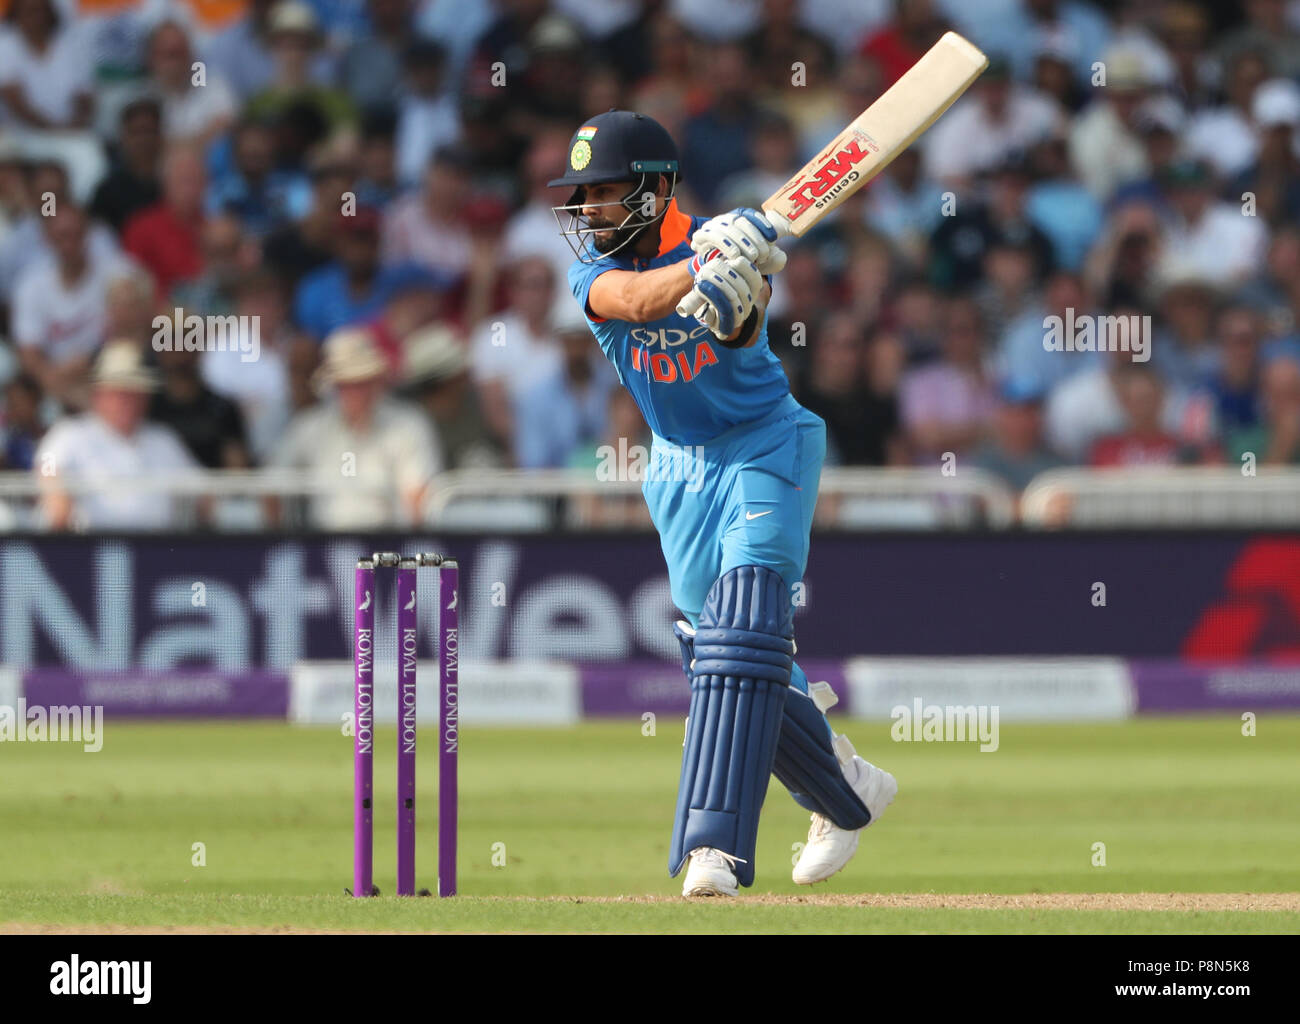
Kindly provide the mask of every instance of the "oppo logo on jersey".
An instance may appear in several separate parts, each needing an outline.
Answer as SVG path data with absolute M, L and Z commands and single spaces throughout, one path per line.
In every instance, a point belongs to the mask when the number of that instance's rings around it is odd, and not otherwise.
M 628 334 L 634 343 L 652 348 L 657 346 L 667 348 L 681 345 L 692 339 L 697 339 L 710 333 L 708 326 L 700 324 L 688 332 L 678 328 L 658 328 L 632 327 Z

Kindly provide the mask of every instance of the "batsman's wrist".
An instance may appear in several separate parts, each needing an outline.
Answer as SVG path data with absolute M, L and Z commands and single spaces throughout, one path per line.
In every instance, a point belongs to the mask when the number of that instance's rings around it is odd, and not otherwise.
M 762 313 L 757 305 L 750 312 L 733 339 L 720 339 L 718 343 L 728 348 L 738 348 L 745 347 L 753 336 L 757 328 Z

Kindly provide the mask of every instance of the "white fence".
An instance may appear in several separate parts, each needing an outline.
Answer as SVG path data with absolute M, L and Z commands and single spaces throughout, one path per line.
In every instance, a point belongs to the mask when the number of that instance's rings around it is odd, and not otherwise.
M 1026 526 L 1038 528 L 1065 527 L 1300 527 L 1300 469 L 1262 469 L 1249 477 L 1236 469 L 1188 467 L 1184 468 L 1092 470 L 1070 469 L 1054 470 L 1037 476 L 1026 489 L 1021 500 L 1021 518 Z
M 1138 470 L 1053 470 L 1032 481 L 1019 501 L 997 478 L 967 469 L 950 478 L 933 469 L 827 469 L 822 476 L 817 515 L 818 527 L 835 529 L 1006 529 L 1021 523 L 1030 528 L 1091 527 L 1300 527 L 1300 469 L 1266 469 L 1251 477 L 1231 469 L 1181 468 Z M 451 471 L 435 478 L 427 493 L 419 523 L 394 521 L 369 523 L 367 529 L 431 526 L 448 531 L 533 532 L 557 529 L 650 529 L 638 480 L 603 481 L 589 471 Z M 88 496 L 127 492 L 171 503 L 170 530 L 205 528 L 226 532 L 314 528 L 326 525 L 313 521 L 313 499 L 346 492 L 374 496 L 386 507 L 400 508 L 396 495 L 370 487 L 357 477 L 336 483 L 298 472 L 266 470 L 141 477 L 104 482 L 60 480 L 59 484 L 75 501 Z M 28 473 L 0 473 L 0 531 L 45 529 L 40 506 L 42 482 Z
M 638 480 L 606 481 L 582 470 L 510 471 L 454 471 L 437 476 L 429 486 L 419 523 L 394 521 L 369 524 L 366 529 L 426 525 L 453 531 L 532 532 L 555 529 L 651 529 Z M 267 470 L 242 472 L 219 471 L 183 476 L 145 476 L 109 481 L 60 479 L 56 486 L 74 500 L 128 492 L 171 504 L 170 529 L 182 530 L 201 527 L 227 532 L 320 527 L 313 519 L 312 500 L 346 491 L 351 497 L 363 493 L 378 498 L 385 507 L 400 508 L 395 494 L 368 486 L 355 476 L 336 483 L 298 472 Z M 948 478 L 935 469 L 833 469 L 823 473 L 818 506 L 818 525 L 833 528 L 1006 528 L 1014 523 L 1014 496 L 995 478 L 972 471 Z M 42 490 L 53 485 L 24 473 L 0 473 L 0 531 L 45 529 L 40 500 Z

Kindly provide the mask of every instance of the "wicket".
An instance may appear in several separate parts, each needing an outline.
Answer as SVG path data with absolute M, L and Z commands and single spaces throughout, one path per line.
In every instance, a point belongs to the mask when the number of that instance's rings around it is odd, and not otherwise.
M 456 560 L 430 552 L 408 557 L 384 551 L 358 561 L 355 574 L 354 632 L 354 866 L 352 896 L 359 897 L 379 895 L 373 883 L 373 784 L 376 569 L 396 568 L 398 695 L 397 814 L 397 896 L 415 895 L 416 745 L 417 732 L 416 703 L 418 636 L 417 580 L 419 567 L 435 568 L 438 612 L 437 654 L 439 685 L 438 893 L 441 898 L 456 894 L 457 816 L 459 723 L 459 646 L 458 639 L 459 572 Z

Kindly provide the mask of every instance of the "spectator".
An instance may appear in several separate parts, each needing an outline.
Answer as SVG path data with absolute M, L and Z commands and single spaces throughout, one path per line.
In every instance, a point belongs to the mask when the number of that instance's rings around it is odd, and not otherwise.
M 106 344 L 95 365 L 89 412 L 57 421 L 42 440 L 35 455 L 35 472 L 42 489 L 41 507 L 46 524 L 53 530 L 163 530 L 176 527 L 178 508 L 164 493 L 133 485 L 134 479 L 164 477 L 175 481 L 199 469 L 179 438 L 168 428 L 145 420 L 150 393 L 157 387 L 156 375 L 143 364 L 140 348 L 134 342 L 113 342 Z
M 1153 346 L 1153 363 L 1165 379 L 1183 389 L 1193 390 L 1204 387 L 1218 369 L 1219 353 L 1214 343 L 1213 326 L 1219 296 L 1212 284 L 1193 273 L 1179 273 L 1175 267 L 1170 267 L 1170 273 L 1160 281 L 1159 304 L 1160 320 L 1163 328 Z
M 305 470 L 326 489 L 311 502 L 311 522 L 316 528 L 335 530 L 368 529 L 420 523 L 423 501 L 434 475 L 443 469 L 439 456 L 440 444 L 430 420 L 415 409 L 384 395 L 388 365 L 362 328 L 348 328 L 332 334 L 324 346 L 325 358 L 317 380 L 321 388 L 332 392 L 331 401 L 296 415 L 271 461 L 275 467 Z
M 550 377 L 539 377 L 518 396 L 513 412 L 515 457 L 518 465 L 526 469 L 558 468 L 570 464 L 577 453 L 597 444 L 605 435 L 610 392 L 618 383 L 602 353 L 591 342 L 591 334 L 584 317 L 575 309 L 555 330 L 562 358 L 559 372 Z
M 1260 419 L 1260 323 L 1258 315 L 1252 309 L 1231 305 L 1218 314 L 1216 329 L 1216 348 L 1219 353 L 1218 365 L 1209 383 L 1216 419 L 1223 437 L 1228 440 L 1231 450 L 1231 439 L 1235 434 L 1258 427 Z
M 1046 448 L 1043 438 L 1043 400 L 1045 392 L 1037 381 L 1011 379 L 1003 382 L 1000 389 L 1000 401 L 995 411 L 989 436 L 970 456 L 970 465 L 1000 477 L 1014 492 L 1021 493 L 1035 476 L 1063 465 L 1061 460 Z
M 203 229 L 203 200 L 206 179 L 201 152 L 189 145 L 171 146 L 164 157 L 162 171 L 163 197 L 159 202 L 135 214 L 127 223 L 123 232 L 124 249 L 152 274 L 161 296 L 169 295 L 177 284 L 195 280 L 204 269 L 200 240 Z
M 226 28 L 215 34 L 205 47 L 204 54 L 208 66 L 233 86 L 243 100 L 266 88 L 273 78 L 275 68 L 268 42 L 268 26 L 271 10 L 276 6 L 277 0 L 249 0 L 246 12 Z M 312 68 L 317 77 L 323 77 L 330 70 L 319 62 Z
M 465 344 L 445 325 L 435 323 L 416 332 L 407 340 L 404 388 L 411 399 L 419 404 L 433 420 L 440 443 L 440 462 L 449 469 L 499 468 L 507 464 L 508 454 L 492 436 L 481 408 L 469 374 L 469 361 Z
M 311 207 L 312 196 L 310 184 L 304 176 L 294 171 L 278 169 L 275 165 L 275 142 L 271 127 L 257 120 L 246 120 L 235 131 L 233 142 L 233 167 L 214 178 L 208 191 L 205 211 L 210 214 L 226 213 L 236 216 L 252 236 L 261 238 L 283 225 L 302 218 Z
M 1051 241 L 1053 263 L 1076 271 L 1082 269 L 1087 255 L 1101 232 L 1104 220 L 1104 210 L 1071 174 L 1065 137 L 1057 136 L 1042 142 L 1031 154 L 1032 178 L 1023 206 L 1026 219 Z
M 479 390 L 483 410 L 494 436 L 508 448 L 515 437 L 514 410 L 535 380 L 556 378 L 562 373 L 562 356 L 554 334 L 551 320 L 554 280 L 550 265 L 540 257 L 524 258 L 508 274 L 509 304 L 506 313 L 492 322 L 483 324 L 473 338 L 470 349 L 471 373 Z
M 567 271 L 573 260 L 573 254 L 568 244 L 558 232 L 553 207 L 567 200 L 563 190 L 551 189 L 547 184 L 554 176 L 554 168 L 562 165 L 567 156 L 569 136 L 551 133 L 537 137 L 529 151 L 525 163 L 527 202 L 511 215 L 504 233 L 501 256 L 506 262 L 515 262 L 528 256 L 543 256 L 551 263 L 556 282 L 555 309 L 573 300 L 567 282 Z
M 605 419 L 608 425 L 600 444 L 579 447 L 570 458 L 570 468 L 594 473 L 597 481 L 636 481 L 638 471 L 638 455 L 651 449 L 652 436 L 633 397 L 624 387 L 616 387 L 609 391 Z M 572 508 L 576 525 L 585 528 L 644 529 L 651 527 L 652 523 L 645 501 L 639 494 L 607 494 L 585 493 L 574 496 Z M 671 463 L 663 472 L 674 472 Z M 647 473 L 652 470 L 652 465 L 644 467 Z
M 189 143 L 201 150 L 233 125 L 237 107 L 235 96 L 220 73 L 202 66 L 197 66 L 187 31 L 176 21 L 163 21 L 154 28 L 148 43 L 148 64 L 151 83 L 162 104 L 163 133 L 169 143 Z
M 1180 263 L 1217 285 L 1225 287 L 1242 283 L 1262 267 L 1265 253 L 1266 229 L 1257 218 L 1244 216 L 1238 207 L 1216 200 L 1209 169 L 1205 164 L 1191 161 L 1174 164 L 1165 175 L 1166 197 L 1172 213 L 1162 241 L 1165 254 L 1175 254 Z
M 267 39 L 274 64 L 272 80 L 246 103 L 246 113 L 255 119 L 272 120 L 292 111 L 299 117 L 309 110 L 331 131 L 352 126 L 356 120 L 356 108 L 347 94 L 315 78 L 316 56 L 324 47 L 325 41 L 313 8 L 303 0 L 282 0 L 271 9 L 267 25 Z
M 984 341 L 983 326 L 977 305 L 969 299 L 958 298 L 948 302 L 943 314 L 942 355 L 939 360 L 909 371 L 903 377 L 899 394 L 901 420 L 915 454 L 921 461 L 930 462 L 949 451 L 961 453 L 968 451 L 981 440 L 991 420 L 995 406 L 994 389 L 984 369 Z
M 421 182 L 435 153 L 456 143 L 461 135 L 459 106 L 445 79 L 444 54 L 436 44 L 417 40 L 406 48 L 403 59 L 405 87 L 396 102 L 395 160 L 398 179 L 404 186 L 415 187 Z
M 1060 130 L 1063 113 L 1052 100 L 1010 80 L 1006 62 L 996 55 L 991 57 L 989 67 L 970 91 L 971 99 L 955 106 L 929 133 L 925 148 L 924 174 L 949 187 L 967 184 L 977 175 L 1004 162 L 1009 154 L 1025 151 Z
M 1270 241 L 1264 267 L 1238 290 L 1237 299 L 1257 312 L 1262 317 L 1267 334 L 1278 336 L 1294 334 L 1300 321 L 1296 311 L 1300 306 L 1300 226 L 1287 225 L 1277 228 Z
M 897 400 L 888 360 L 873 360 L 869 365 L 867 350 L 858 326 L 849 316 L 832 313 L 810 346 L 810 359 L 806 376 L 798 383 L 797 394 L 805 406 L 826 421 L 829 465 L 880 465 L 896 462 L 901 450 L 896 446 L 899 424 Z M 897 339 L 881 335 L 873 343 L 873 348 L 898 348 Z M 872 373 L 871 368 L 887 372 Z
M 234 291 L 239 280 L 260 262 L 256 244 L 243 234 L 239 222 L 231 216 L 215 216 L 202 221 L 200 237 L 202 272 L 196 279 L 172 289 L 171 303 L 184 308 L 190 314 L 223 316 L 231 313 L 235 302 Z
M 1094 90 L 1096 97 L 1075 122 L 1070 135 L 1070 159 L 1079 179 L 1099 203 L 1107 203 L 1120 186 L 1144 178 L 1149 170 L 1144 146 L 1138 131 L 1138 115 L 1148 94 L 1148 84 L 1145 68 L 1135 55 L 1123 51 L 1107 56 L 1105 87 Z
M 59 163 L 47 161 L 34 161 L 26 165 L 24 176 L 26 187 L 23 192 L 15 192 L 13 199 L 15 209 L 11 228 L 0 242 L 0 302 L 12 302 L 14 288 L 20 275 L 26 270 L 53 256 L 47 237 L 47 220 L 60 209 L 61 204 L 73 202 L 66 171 Z M 119 252 L 118 242 L 110 228 L 92 221 L 87 228 L 87 242 L 93 259 L 112 257 Z
M 157 362 L 161 375 L 161 386 L 153 394 L 148 414 L 150 420 L 168 427 L 180 438 L 196 461 L 207 469 L 245 469 L 251 464 L 243 417 L 237 405 L 209 389 L 200 376 L 200 352 L 177 345 L 157 352 Z
M 797 148 L 797 142 L 791 123 L 784 116 L 773 113 L 761 113 L 756 121 L 753 137 L 754 165 L 727 178 L 720 186 L 718 203 L 721 208 L 749 207 L 759 209 L 765 200 L 782 187 L 800 165 Z
M 918 278 L 898 282 L 894 293 L 895 298 L 890 311 L 893 329 L 903 343 L 909 365 L 921 364 L 938 357 L 941 351 L 940 324 L 940 313 L 942 306 L 938 292 L 928 281 Z
M 43 397 L 39 382 L 30 374 L 18 373 L 4 384 L 3 417 L 0 421 L 0 468 L 13 471 L 30 471 L 33 467 L 36 452 L 45 430 L 41 409 Z
M 1252 111 L 1256 90 L 1270 76 L 1270 69 L 1263 51 L 1245 50 L 1237 53 L 1227 65 L 1224 83 L 1227 102 L 1219 106 L 1201 110 L 1192 117 L 1184 140 L 1188 156 L 1206 162 L 1220 178 L 1229 178 L 1246 170 L 1254 160 L 1258 147 L 1256 128 L 1252 120 Z
M 1241 6 L 1247 22 L 1226 33 L 1216 47 L 1216 54 L 1223 63 L 1230 64 L 1242 52 L 1261 53 L 1275 73 L 1293 79 L 1300 77 L 1300 38 L 1286 4 L 1277 0 L 1244 0 Z
M 12 330 L 25 370 L 37 378 L 46 394 L 75 409 L 84 403 L 85 376 L 94 354 L 104 340 L 107 316 L 106 289 L 111 278 L 125 267 L 124 259 L 117 252 L 105 253 L 91 246 L 88 236 L 89 227 L 84 211 L 68 202 L 63 202 L 56 216 L 45 218 L 46 239 L 53 255 L 35 260 L 19 277 L 14 288 Z
M 1168 466 L 1206 461 L 1208 453 L 1185 444 L 1163 426 L 1164 386 L 1158 375 L 1147 365 L 1129 363 L 1116 372 L 1115 383 L 1116 395 L 1124 417 L 1124 427 L 1120 432 L 1101 437 L 1092 444 L 1088 459 L 1089 464 L 1098 468 Z
M 363 119 L 360 134 L 359 165 L 360 177 L 355 188 L 359 203 L 385 208 L 397 197 L 400 187 L 397 171 L 395 134 L 396 122 L 394 115 L 383 113 L 372 113 Z
M 53 0 L 12 0 L 5 23 L 0 29 L 0 100 L 10 119 L 16 124 L 35 130 L 85 129 L 90 126 L 94 106 L 92 73 L 93 65 L 82 34 L 75 25 L 65 24 Z
M 143 98 L 132 101 L 124 107 L 119 119 L 120 133 L 109 172 L 96 189 L 90 208 L 92 216 L 106 223 L 118 232 L 133 214 L 155 203 L 161 196 L 160 174 L 163 153 L 160 106 L 154 99 Z
M 1134 113 L 1133 128 L 1143 148 L 1145 173 L 1118 186 L 1111 197 L 1111 206 L 1116 209 L 1124 207 L 1132 201 L 1159 207 L 1163 202 L 1162 184 L 1170 168 L 1179 158 L 1187 118 L 1183 108 L 1169 95 L 1156 95 L 1145 100 Z
M 1052 351 L 1043 342 L 1050 317 L 1065 319 L 1095 312 L 1090 298 L 1077 274 L 1059 270 L 1050 276 L 1045 286 L 1042 302 L 1033 304 L 1008 324 L 998 343 L 994 358 L 994 372 L 1004 379 L 1014 379 L 1047 391 L 1063 381 L 1095 364 L 1096 353 L 1076 351 Z
M 396 103 L 402 90 L 404 67 L 403 57 L 415 34 L 411 0 L 366 0 L 365 6 L 371 32 L 354 38 L 341 60 L 339 70 L 340 84 L 357 106 L 364 110 L 392 108 Z M 441 75 L 443 65 L 440 48 L 435 70 Z
M 1052 264 L 1052 246 L 1046 235 L 1031 222 L 1025 212 L 1029 182 L 1029 169 L 1024 153 L 1009 154 L 992 173 L 987 202 L 959 204 L 954 215 L 944 217 L 934 233 L 931 276 L 940 286 L 960 290 L 968 288 L 982 276 L 985 252 L 995 244 L 1010 245 L 1021 249 L 1029 255 L 1034 276 L 1045 274 Z
M 913 270 L 920 270 L 922 261 L 927 253 L 932 233 L 944 222 L 944 193 L 940 185 L 922 175 L 922 160 L 919 150 L 913 147 L 898 155 L 866 193 L 866 222 L 870 227 L 888 237 L 898 248 Z
M 265 238 L 263 252 L 265 262 L 292 285 L 296 285 L 305 275 L 329 262 L 331 255 L 331 244 L 338 221 L 356 177 L 356 157 L 347 148 L 337 147 L 322 151 L 313 159 L 310 169 L 312 186 L 310 207 L 301 218 L 284 223 Z
M 759 119 L 759 111 L 754 101 L 755 85 L 746 53 L 739 45 L 721 45 L 711 51 L 709 83 L 713 92 L 709 102 L 703 110 L 686 120 L 680 140 L 682 165 L 689 168 L 689 187 L 704 209 L 717 206 L 720 188 L 728 176 L 749 170 L 753 166 L 752 155 L 753 138 Z
M 1052 447 L 1057 453 L 1074 462 L 1083 462 L 1101 437 L 1123 433 L 1126 424 L 1125 409 L 1121 401 L 1121 386 L 1133 361 L 1132 352 L 1113 351 L 1097 354 L 1092 368 L 1076 374 L 1056 387 L 1050 394 L 1046 415 L 1047 436 Z M 1160 405 L 1160 426 L 1182 444 L 1204 444 L 1210 425 L 1200 405 L 1184 392 L 1172 390 Z M 1115 316 L 1133 315 L 1136 311 L 1117 308 Z
M 1252 457 L 1258 466 L 1283 466 L 1300 464 L 1300 363 L 1291 358 L 1278 358 L 1269 362 L 1263 370 L 1261 385 L 1261 421 L 1257 426 L 1239 428 L 1228 433 L 1226 446 L 1229 458 L 1236 466 L 1244 465 L 1248 457 Z
M 861 47 L 861 53 L 879 64 L 882 71 L 882 87 L 889 88 L 938 40 L 947 27 L 933 0 L 902 0 L 896 4 L 896 17 L 866 38 Z
M 383 260 L 390 264 L 408 262 L 432 268 L 451 277 L 459 278 L 468 271 L 470 260 L 470 239 L 463 213 L 471 182 L 464 154 L 453 150 L 441 150 L 435 157 L 424 177 L 423 189 L 393 204 L 383 221 Z
M 1225 191 L 1225 198 L 1230 202 L 1246 202 L 1245 196 L 1253 197 L 1257 215 L 1273 227 L 1300 220 L 1300 161 L 1296 154 L 1296 129 L 1300 122 L 1300 86 L 1287 79 L 1273 79 L 1262 84 L 1254 93 L 1251 116 L 1258 132 L 1259 144 L 1255 160 L 1233 180 Z
M 154 319 L 160 305 L 152 276 L 142 267 L 127 260 L 109 275 L 105 288 L 105 301 L 106 307 L 104 337 L 135 342 L 143 348 L 150 344 L 155 332 Z
M 380 261 L 379 214 L 370 207 L 358 207 L 353 216 L 338 216 L 333 246 L 335 259 L 304 278 L 298 287 L 294 302 L 295 322 L 312 337 L 319 340 L 338 328 L 372 319 L 380 314 L 409 267 L 383 266 Z
M 203 354 L 201 368 L 204 383 L 215 392 L 237 404 L 247 429 L 249 447 L 254 461 L 260 464 L 267 459 L 283 434 L 293 411 L 290 366 L 293 351 L 301 343 L 312 349 L 316 346 L 297 335 L 289 324 L 287 296 L 283 282 L 270 270 L 249 270 L 230 284 L 234 313 L 257 332 L 256 346 L 231 346 L 225 351 L 210 349 Z M 257 354 L 250 362 L 244 355 L 250 348 Z

